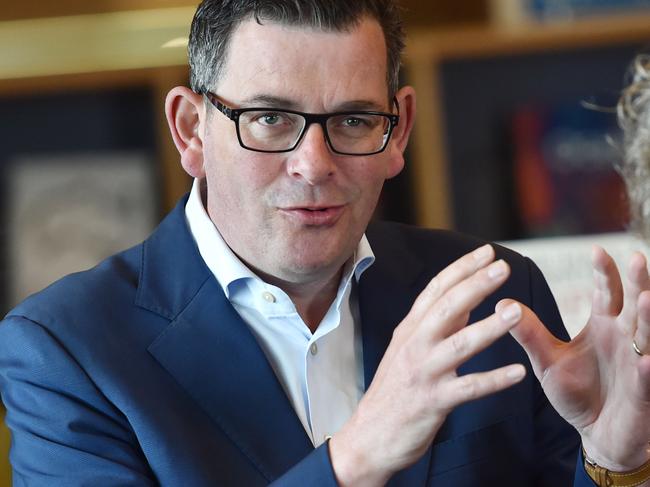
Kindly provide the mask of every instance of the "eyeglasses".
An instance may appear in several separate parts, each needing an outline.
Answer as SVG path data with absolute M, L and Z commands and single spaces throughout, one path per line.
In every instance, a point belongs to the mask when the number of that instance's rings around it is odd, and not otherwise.
M 292 151 L 297 147 L 310 125 L 316 123 L 321 126 L 330 149 L 337 154 L 363 156 L 376 154 L 385 150 L 393 130 L 399 121 L 399 115 L 373 111 L 351 111 L 317 114 L 300 112 L 291 110 L 267 108 L 252 108 L 234 109 L 220 102 L 215 94 L 206 91 L 205 95 L 214 107 L 235 123 L 237 135 L 241 147 L 253 151 L 269 153 L 279 153 Z M 393 100 L 399 112 L 399 106 L 396 99 Z

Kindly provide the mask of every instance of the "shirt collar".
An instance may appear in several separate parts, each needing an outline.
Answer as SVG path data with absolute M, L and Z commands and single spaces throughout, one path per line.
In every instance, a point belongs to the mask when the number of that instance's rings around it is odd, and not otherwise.
M 204 196 L 206 189 L 205 180 L 196 178 L 194 182 L 185 208 L 185 212 L 188 225 L 204 261 L 219 283 L 229 300 L 238 281 L 250 279 L 261 281 L 234 253 L 226 243 L 207 213 L 204 204 Z M 342 284 L 350 280 L 353 274 L 358 282 L 363 272 L 374 262 L 375 256 L 364 233 L 359 243 L 352 259 L 346 263 Z

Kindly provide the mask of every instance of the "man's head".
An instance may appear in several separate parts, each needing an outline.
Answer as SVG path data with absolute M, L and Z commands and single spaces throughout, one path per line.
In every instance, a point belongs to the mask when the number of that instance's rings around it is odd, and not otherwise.
M 382 28 L 386 44 L 387 60 L 387 77 L 390 99 L 398 89 L 401 53 L 404 47 L 404 34 L 397 4 L 393 0 L 205 0 L 197 8 L 192 24 L 189 42 L 190 86 L 196 93 L 210 92 L 223 73 L 228 55 L 228 49 L 233 32 L 243 21 L 253 19 L 259 23 L 267 22 L 333 32 L 342 32 L 350 30 L 366 17 L 376 20 Z
M 217 72 L 198 81 L 197 56 L 194 60 L 193 91 L 183 87 L 174 88 L 167 97 L 166 114 L 184 169 L 195 178 L 206 179 L 208 213 L 228 245 L 247 264 L 270 282 L 293 284 L 315 283 L 334 278 L 345 261 L 352 255 L 372 215 L 385 180 L 399 174 L 404 164 L 403 156 L 415 113 L 415 94 L 409 86 L 396 91 L 389 87 L 390 58 L 383 27 L 366 4 L 378 10 L 380 4 L 395 12 L 395 7 L 383 2 L 311 1 L 249 2 L 258 9 L 242 15 L 237 9 L 248 2 L 240 1 L 218 3 L 231 13 L 225 17 L 242 16 L 240 21 L 215 19 L 205 21 L 207 13 L 197 14 L 199 21 L 217 24 L 193 28 L 193 51 L 202 43 Z M 306 127 L 301 139 L 281 153 L 254 152 L 237 136 L 244 120 L 232 114 L 255 108 L 262 110 L 251 121 L 255 135 L 277 134 L 276 129 L 293 133 L 294 118 L 277 114 L 285 110 L 318 115 L 313 119 L 322 120 L 322 114 L 345 112 L 353 115 L 339 117 L 333 126 L 317 122 Z M 332 143 L 334 132 L 349 134 L 352 140 L 358 128 L 368 127 L 366 112 L 389 113 L 388 121 L 399 113 L 399 121 L 391 133 L 386 130 L 383 145 L 381 127 L 379 134 L 380 153 L 360 155 L 341 154 Z M 218 55 L 211 56 L 209 46 L 216 42 L 203 37 L 206 30 L 228 32 L 221 40 Z M 292 18 L 309 19 L 301 22 L 287 21 L 284 12 L 292 11 Z M 216 2 L 205 2 L 199 9 L 215 9 Z M 212 105 L 228 106 L 224 114 Z M 272 12 L 283 20 L 270 20 Z
M 645 54 L 637 56 L 631 71 L 631 83 L 624 91 L 618 106 L 619 122 L 624 132 L 624 159 L 621 169 L 627 188 L 631 214 L 631 223 L 633 230 L 645 239 L 650 242 L 650 56 Z

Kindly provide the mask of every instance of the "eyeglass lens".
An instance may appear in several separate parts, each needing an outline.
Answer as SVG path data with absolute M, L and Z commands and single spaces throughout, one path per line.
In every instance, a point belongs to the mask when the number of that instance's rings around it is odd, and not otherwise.
M 292 149 L 298 142 L 304 131 L 306 122 L 305 118 L 301 115 L 279 111 L 246 111 L 241 114 L 238 121 L 241 140 L 245 146 L 252 149 L 268 151 L 280 151 Z M 326 124 L 327 135 L 334 151 L 352 154 L 362 154 L 371 153 L 382 150 L 387 140 L 390 129 L 390 119 L 386 116 L 361 113 L 357 114 L 350 113 L 342 115 L 335 115 L 328 118 Z

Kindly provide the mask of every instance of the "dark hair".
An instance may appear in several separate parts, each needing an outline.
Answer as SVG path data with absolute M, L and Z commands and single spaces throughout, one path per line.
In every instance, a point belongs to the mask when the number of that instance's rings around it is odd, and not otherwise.
M 227 57 L 230 39 L 235 28 L 242 22 L 248 19 L 254 19 L 260 24 L 265 21 L 316 28 L 326 31 L 346 32 L 354 27 L 366 16 L 377 20 L 381 26 L 385 37 L 387 56 L 387 81 L 390 99 L 398 88 L 401 53 L 404 47 L 404 34 L 398 5 L 395 0 L 203 0 L 197 9 L 192 23 L 189 40 L 190 86 L 196 93 L 203 93 L 212 89 L 222 73 Z

